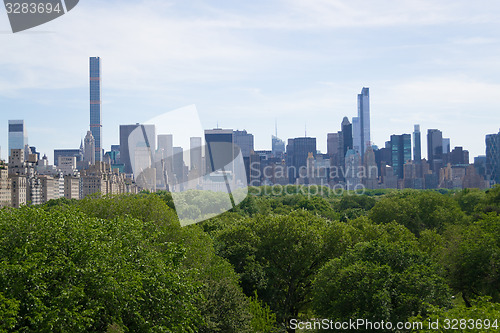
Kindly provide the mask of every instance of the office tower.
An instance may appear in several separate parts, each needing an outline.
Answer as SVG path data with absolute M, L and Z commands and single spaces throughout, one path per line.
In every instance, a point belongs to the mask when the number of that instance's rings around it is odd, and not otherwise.
M 249 158 L 250 156 L 251 151 L 254 150 L 254 138 L 253 134 L 247 133 L 246 129 L 242 131 L 237 130 L 233 132 L 234 143 L 241 151 L 243 157 L 245 158 Z
M 307 158 L 311 152 L 315 158 L 317 152 L 316 143 L 316 138 L 306 137 L 299 138 L 289 139 L 287 149 L 287 165 L 289 168 L 289 179 L 291 183 L 295 183 L 298 178 L 306 177 Z
M 443 155 L 449 154 L 451 149 L 450 144 L 450 138 L 443 138 L 443 145 L 442 143 L 443 152 L 442 150 Z
M 351 149 L 346 153 L 345 160 L 345 190 L 354 190 L 358 189 L 359 184 L 361 184 L 361 180 L 359 171 L 361 164 L 361 159 L 360 154 L 352 149 Z
M 360 153 L 362 159 L 367 147 L 371 146 L 370 131 L 370 111 L 369 92 L 369 88 L 364 87 L 361 92 L 357 97 L 358 107 L 358 116 L 353 118 L 353 143 L 354 149 Z
M 190 140 L 190 170 L 197 170 L 199 178 L 201 176 L 203 171 L 202 168 L 202 138 L 200 137 L 191 137 Z
M 364 173 L 363 184 L 369 189 L 376 189 L 378 186 L 378 171 L 375 154 L 373 147 L 369 146 L 365 152 L 365 156 L 363 164 L 364 168 Z
M 84 155 L 84 153 L 83 140 L 81 150 L 79 149 L 55 149 L 54 152 L 54 164 L 55 166 L 59 166 L 59 161 L 60 157 L 75 157 L 77 162 L 83 161 Z
M 341 125 L 341 129 L 342 137 L 341 137 L 343 145 L 343 150 L 342 154 L 344 158 L 346 156 L 345 155 L 349 149 L 353 149 L 353 130 L 352 125 L 349 121 L 347 117 L 344 117 L 342 122 Z
M 427 150 L 428 160 L 430 167 L 433 172 L 438 172 L 442 166 L 443 162 L 443 143 L 442 132 L 437 129 L 429 129 L 427 136 L 427 142 L 428 148 Z
M 173 147 L 173 171 L 176 177 L 177 181 L 178 184 L 182 183 L 186 180 L 185 177 L 185 166 L 183 156 L 183 148 L 181 147 Z
M 121 164 L 124 164 L 124 173 L 131 174 L 134 172 L 134 167 L 136 160 L 136 151 L 138 154 L 137 158 L 142 158 L 141 163 L 145 163 L 151 165 L 150 157 L 156 150 L 156 133 L 155 125 L 145 125 L 137 123 L 133 125 L 120 125 L 120 160 Z
M 469 153 L 468 151 L 463 149 L 463 147 L 456 147 L 450 152 L 449 156 L 450 156 L 448 160 L 451 165 L 468 165 L 469 163 Z
M 484 178 L 486 177 L 487 171 L 486 172 L 487 166 L 486 168 L 487 163 L 487 159 L 486 155 L 482 155 L 474 158 L 474 166 L 478 174 Z
M 486 174 L 489 180 L 493 181 L 498 184 L 500 184 L 500 130 L 498 134 L 494 134 L 486 135 Z
M 272 137 L 272 152 L 273 156 L 278 157 L 282 157 L 284 154 L 286 150 L 285 147 L 285 142 L 276 136 L 274 134 Z
M 359 117 L 353 117 L 352 120 L 352 129 L 353 145 L 353 149 L 354 151 L 359 153 L 361 150 L 361 134 L 360 121 Z
M 341 136 L 341 132 L 336 132 L 338 133 L 328 133 L 327 136 L 327 155 L 329 156 L 330 162 L 332 166 L 339 166 L 341 160 L 342 160 L 341 156 L 340 156 L 343 150 L 342 146 Z
M 85 135 L 84 144 L 84 161 L 89 163 L 91 165 L 95 164 L 96 160 L 95 149 L 95 139 L 93 136 L 91 131 L 88 131 L 86 137 Z
M 101 62 L 100 57 L 91 57 L 90 60 L 90 129 L 95 141 L 95 161 L 102 161 L 102 151 L 103 147 L 102 142 L 102 104 L 101 85 L 102 81 Z
M 285 142 L 278 137 L 278 130 L 277 123 L 276 121 L 275 128 L 275 135 L 272 136 L 272 153 L 274 157 L 283 157 L 286 151 Z
M 421 138 L 420 125 L 414 125 L 413 140 L 413 160 L 418 164 L 420 163 L 422 158 L 421 155 Z
M 404 175 L 404 166 L 407 162 L 411 160 L 411 134 L 403 134 L 401 135 L 391 135 L 391 155 L 392 165 L 395 175 L 397 175 L 399 179 L 402 179 Z
M 28 142 L 28 137 L 24 122 L 24 120 L 9 120 L 9 149 L 8 156 L 10 156 L 12 149 L 24 149 Z
M 205 137 L 206 149 L 205 153 L 206 167 L 206 172 L 209 173 L 224 169 L 224 171 L 233 171 L 233 160 L 235 159 L 234 152 L 234 143 L 233 130 L 229 129 L 214 129 L 212 130 L 205 130 Z

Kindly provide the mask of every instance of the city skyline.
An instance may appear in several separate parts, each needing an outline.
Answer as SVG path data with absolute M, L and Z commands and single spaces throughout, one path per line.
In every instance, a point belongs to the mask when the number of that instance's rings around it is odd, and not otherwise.
M 438 128 L 451 140 L 451 146 L 463 146 L 474 156 L 485 154 L 484 136 L 498 131 L 500 119 L 495 96 L 500 86 L 496 74 L 500 69 L 494 55 L 498 53 L 499 41 L 496 35 L 500 5 L 494 1 L 480 1 L 479 5 L 464 1 L 443 1 L 438 5 L 429 1 L 366 3 L 359 1 L 333 1 L 313 0 L 306 3 L 290 0 L 238 4 L 225 1 L 215 4 L 186 3 L 174 1 L 166 3 L 121 1 L 118 6 L 112 1 L 105 3 L 89 0 L 77 7 L 68 15 L 29 32 L 17 34 L 1 34 L 0 67 L 3 73 L 0 79 L 0 132 L 6 133 L 8 119 L 25 119 L 31 142 L 36 142 L 40 151 L 49 154 L 55 148 L 73 148 L 85 137 L 88 125 L 88 56 L 100 55 L 106 63 L 103 96 L 103 139 L 105 151 L 118 141 L 120 124 L 142 123 L 159 114 L 195 103 L 205 128 L 219 127 L 246 130 L 256 135 L 255 147 L 271 150 L 271 138 L 277 118 L 281 138 L 301 137 L 307 122 L 308 135 L 318 138 L 318 149 L 326 152 L 326 133 L 337 132 L 344 116 L 351 118 L 357 114 L 356 97 L 361 86 L 371 87 L 371 141 L 381 147 L 391 134 L 412 133 L 414 124 L 420 124 L 423 134 L 427 129 Z M 7 135 L 0 135 L 2 158 L 6 159 Z M 9 30 L 7 18 L 0 16 L 0 31 Z M 424 134 L 421 147 L 428 147 Z

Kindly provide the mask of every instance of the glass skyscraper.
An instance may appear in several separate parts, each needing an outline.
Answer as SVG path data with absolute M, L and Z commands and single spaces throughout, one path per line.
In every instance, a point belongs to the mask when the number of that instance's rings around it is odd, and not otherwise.
M 24 122 L 24 120 L 9 120 L 9 144 L 8 142 L 9 147 L 8 156 L 10 156 L 12 149 L 24 149 L 28 142 L 28 138 Z
M 391 135 L 391 154 L 392 166 L 396 175 L 401 179 L 404 177 L 404 164 L 411 160 L 411 134 L 403 134 L 401 135 Z
M 90 129 L 95 141 L 95 161 L 102 161 L 102 113 L 101 79 L 102 81 L 101 72 L 101 61 L 100 57 L 91 57 L 90 60 Z
M 421 155 L 421 138 L 420 125 L 414 125 L 413 140 L 414 145 L 413 146 L 413 150 L 414 150 L 413 154 L 413 158 L 416 163 L 420 163 L 422 158 Z

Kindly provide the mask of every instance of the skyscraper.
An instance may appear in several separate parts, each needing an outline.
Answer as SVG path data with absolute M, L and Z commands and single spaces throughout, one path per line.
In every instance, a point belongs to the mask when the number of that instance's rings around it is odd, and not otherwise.
M 191 137 L 190 140 L 190 170 L 192 170 L 196 169 L 198 173 L 199 176 L 201 176 L 203 171 L 202 168 L 202 138 L 200 137 Z
M 360 122 L 355 125 L 360 127 L 355 131 L 358 136 L 356 140 L 359 144 L 359 151 L 362 158 L 364 157 L 364 154 L 368 146 L 371 146 L 370 129 L 370 109 L 369 92 L 369 88 L 363 86 L 361 93 L 362 94 L 358 94 L 358 120 Z M 354 118 L 353 123 L 354 125 Z
M 140 153 L 141 157 L 145 151 L 147 155 L 156 152 L 156 134 L 155 125 L 142 125 L 137 123 L 133 125 L 120 125 L 120 160 L 123 165 L 124 163 L 124 173 L 130 174 L 134 172 L 133 166 L 134 167 L 136 160 L 134 152 L 144 150 Z M 131 138 L 131 133 L 138 134 Z M 140 129 L 140 131 L 134 132 L 136 129 Z
M 289 167 L 289 177 L 290 183 L 295 183 L 297 178 L 307 176 L 304 172 L 307 166 L 307 160 L 309 156 L 309 153 L 312 153 L 315 159 L 317 151 L 316 144 L 316 138 L 308 137 L 298 137 L 300 138 L 289 139 L 287 147 L 287 164 Z
M 233 162 L 235 158 L 234 151 L 234 137 L 233 130 L 229 129 L 222 129 L 219 128 L 211 130 L 205 130 L 205 137 L 206 149 L 205 153 L 206 167 L 206 172 L 211 173 L 220 170 L 229 171 L 233 171 Z
M 403 134 L 401 135 L 391 135 L 391 153 L 392 165 L 395 174 L 398 178 L 402 179 L 404 175 L 404 166 L 407 162 L 411 160 L 411 134 Z
M 352 125 L 349 121 L 347 117 L 344 117 L 341 126 L 343 149 L 342 155 L 345 157 L 345 155 L 349 149 L 353 149 L 353 140 Z
M 414 125 L 413 140 L 413 159 L 416 163 L 420 163 L 422 158 L 421 155 L 421 138 L 420 125 Z
M 240 149 L 243 157 L 250 157 L 250 154 L 253 149 L 254 151 L 254 138 L 253 134 L 247 133 L 246 129 L 242 131 L 237 130 L 233 132 L 234 142 L 234 144 Z
M 9 147 L 8 156 L 10 156 L 12 149 L 25 149 L 25 147 L 28 143 L 28 139 L 27 132 L 25 127 L 24 120 L 9 120 Z
M 102 80 L 101 65 L 101 61 L 100 57 L 91 57 L 90 60 L 90 129 L 95 140 L 95 161 L 102 161 L 102 113 L 101 78 Z
M 89 163 L 90 165 L 94 165 L 96 161 L 95 158 L 96 157 L 95 152 L 95 140 L 91 132 L 92 131 L 88 131 L 86 137 L 85 135 L 84 144 L 84 161 Z
M 500 184 L 500 130 L 498 134 L 494 134 L 486 135 L 486 174 L 490 180 Z
M 428 159 L 431 171 L 438 172 L 442 165 L 443 161 L 443 143 L 442 132 L 437 129 L 429 129 L 427 134 L 428 154 Z

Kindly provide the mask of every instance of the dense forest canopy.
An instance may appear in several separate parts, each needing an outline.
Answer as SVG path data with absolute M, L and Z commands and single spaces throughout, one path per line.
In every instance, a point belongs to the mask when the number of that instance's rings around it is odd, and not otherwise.
M 321 191 L 316 187 L 287 186 L 284 191 L 274 193 L 265 188 L 251 188 L 249 196 L 235 209 L 195 225 L 180 227 L 170 194 L 165 192 L 105 197 L 89 197 L 80 201 L 60 199 L 41 206 L 0 209 L 0 332 L 295 332 L 294 322 L 307 322 L 317 317 L 337 321 L 362 318 L 373 321 L 400 322 L 434 322 L 450 318 L 490 321 L 489 328 L 463 327 L 453 330 L 442 326 L 437 330 L 424 326 L 420 332 L 493 332 L 495 320 L 500 321 L 500 186 L 484 191 L 467 189 L 460 191 L 375 190 L 362 194 L 349 192 L 341 195 Z

